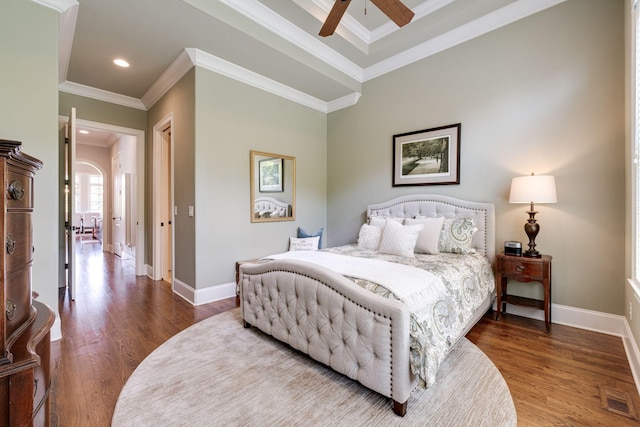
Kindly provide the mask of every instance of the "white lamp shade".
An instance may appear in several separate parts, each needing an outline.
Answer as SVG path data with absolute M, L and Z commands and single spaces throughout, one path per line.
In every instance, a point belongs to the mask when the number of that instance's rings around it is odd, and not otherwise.
M 526 176 L 516 177 L 512 179 L 509 202 L 514 203 L 557 203 L 557 198 L 555 182 L 555 177 L 548 175 L 532 175 Z

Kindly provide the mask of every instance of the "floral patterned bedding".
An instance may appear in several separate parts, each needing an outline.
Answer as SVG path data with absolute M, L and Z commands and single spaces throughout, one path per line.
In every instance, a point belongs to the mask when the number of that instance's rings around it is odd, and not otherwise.
M 381 260 L 403 264 L 427 270 L 440 277 L 447 291 L 434 303 L 430 303 L 410 314 L 410 358 L 411 368 L 419 385 L 425 388 L 434 383 L 437 371 L 442 361 L 461 336 L 465 326 L 488 295 L 494 292 L 495 286 L 492 268 L 485 257 L 479 254 L 462 254 L 442 253 L 435 255 L 424 255 L 416 254 L 415 258 L 383 254 L 370 250 L 360 248 L 356 245 L 347 245 L 322 250 L 337 254 Z M 363 279 L 348 277 L 360 286 L 384 297 L 399 300 L 394 294 L 380 285 Z

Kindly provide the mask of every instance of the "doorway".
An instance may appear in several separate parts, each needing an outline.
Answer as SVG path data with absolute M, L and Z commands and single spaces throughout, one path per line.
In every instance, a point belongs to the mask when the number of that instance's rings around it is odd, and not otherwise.
M 113 207 L 112 203 L 113 183 L 111 159 L 111 146 L 126 140 L 127 149 L 120 150 L 122 156 L 128 157 L 127 169 L 129 180 L 125 183 L 129 193 L 131 194 L 130 205 L 127 211 L 131 219 L 127 230 L 130 234 L 128 241 L 132 243 L 127 249 L 132 252 L 130 257 L 134 264 L 136 276 L 147 275 L 144 256 L 145 252 L 145 244 L 144 235 L 145 231 L 144 186 L 144 179 L 135 179 L 135 176 L 144 176 L 145 166 L 145 131 L 85 120 L 77 119 L 77 130 L 87 130 L 89 134 L 78 133 L 78 139 L 83 147 L 76 160 L 97 164 L 99 169 L 103 172 L 104 194 L 103 201 L 104 201 L 102 229 L 103 245 L 103 250 L 113 252 L 113 241 L 110 236 L 112 232 L 112 219 Z M 105 160 L 102 164 L 92 160 L 101 147 L 108 151 Z M 103 136 L 97 138 L 98 133 Z
M 154 200 L 153 219 L 153 280 L 165 280 L 173 286 L 175 277 L 174 262 L 174 231 L 173 227 L 175 211 L 173 196 L 173 173 L 174 143 L 172 135 L 173 121 L 173 114 L 168 114 L 153 127 L 153 196 Z

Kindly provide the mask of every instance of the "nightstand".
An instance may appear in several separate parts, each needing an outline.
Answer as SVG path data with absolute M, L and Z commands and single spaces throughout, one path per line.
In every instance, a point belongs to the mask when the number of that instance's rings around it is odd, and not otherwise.
M 242 264 L 249 263 L 256 263 L 260 260 L 256 259 L 251 259 L 253 260 L 237 261 L 235 265 L 236 273 L 236 307 L 240 307 L 240 299 L 239 290 L 240 282 L 239 284 L 240 276 L 240 267 Z
M 513 256 L 501 254 L 497 255 L 496 270 L 497 304 L 496 321 L 502 312 L 506 314 L 506 303 L 510 304 L 537 308 L 545 311 L 545 325 L 548 332 L 551 324 L 551 263 L 552 257 L 548 255 L 543 255 L 539 258 L 533 258 Z M 507 286 L 510 279 L 520 282 L 538 282 L 543 286 L 544 294 L 544 301 L 510 295 L 507 293 Z

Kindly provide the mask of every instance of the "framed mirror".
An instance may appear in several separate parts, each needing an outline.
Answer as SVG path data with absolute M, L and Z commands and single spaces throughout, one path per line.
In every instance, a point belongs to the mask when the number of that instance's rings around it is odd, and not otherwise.
M 296 170 L 296 161 L 294 157 L 251 150 L 250 155 L 250 181 L 251 185 L 250 192 L 250 214 L 251 222 L 264 222 L 287 221 L 295 220 Z

